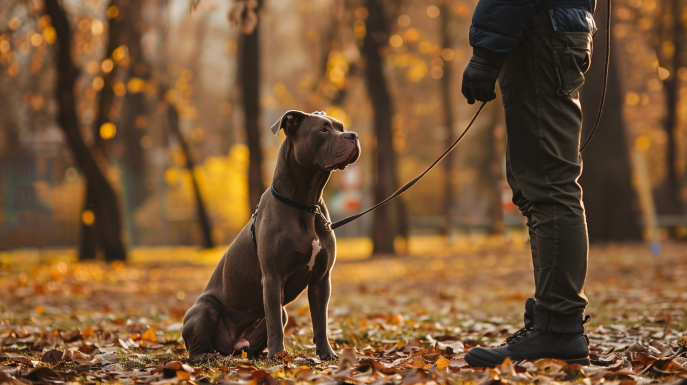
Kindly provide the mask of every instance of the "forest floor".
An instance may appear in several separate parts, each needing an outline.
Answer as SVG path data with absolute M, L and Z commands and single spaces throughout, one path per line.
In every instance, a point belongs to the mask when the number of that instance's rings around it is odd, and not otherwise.
M 464 250 L 444 248 L 444 252 L 428 252 L 397 258 L 342 258 L 333 269 L 333 290 L 329 310 L 329 337 L 341 360 L 324 363 L 316 358 L 306 295 L 287 307 L 289 315 L 285 343 L 289 354 L 277 362 L 236 357 L 211 356 L 202 363 L 186 363 L 181 331 L 183 315 L 207 283 L 222 250 L 200 253 L 189 249 L 137 251 L 130 264 L 78 263 L 57 253 L 27 251 L 0 253 L 0 383 L 176 383 L 266 384 L 306 382 L 389 383 L 397 384 L 434 383 L 532 383 L 637 384 L 664 382 L 687 384 L 686 332 L 687 326 L 687 248 L 681 244 L 666 244 L 660 256 L 654 258 L 642 244 L 596 246 L 591 249 L 586 293 L 590 299 L 588 332 L 593 365 L 582 367 L 551 359 L 517 364 L 507 362 L 495 369 L 472 368 L 462 359 L 469 347 L 499 344 L 523 325 L 524 302 L 533 290 L 532 266 L 527 248 L 503 243 Z

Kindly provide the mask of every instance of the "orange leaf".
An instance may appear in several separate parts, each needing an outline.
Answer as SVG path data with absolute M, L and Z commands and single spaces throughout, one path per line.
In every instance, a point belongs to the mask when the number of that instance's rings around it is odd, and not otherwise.
M 95 336 L 95 334 L 92 326 L 87 326 L 89 327 L 84 328 L 81 333 L 83 337 L 91 337 Z
M 187 380 L 191 377 L 190 373 L 187 372 L 183 370 L 177 370 L 176 373 L 177 377 L 183 380 Z
M 154 342 L 157 342 L 157 338 L 155 333 L 151 327 L 150 329 L 146 330 L 141 337 L 142 341 L 143 340 Z
M 426 365 L 425 361 L 420 357 L 419 356 L 415 356 L 413 359 L 412 363 L 412 367 L 421 368 L 425 367 Z
M 450 364 L 450 360 L 442 356 L 436 361 L 437 369 L 443 369 L 448 368 Z

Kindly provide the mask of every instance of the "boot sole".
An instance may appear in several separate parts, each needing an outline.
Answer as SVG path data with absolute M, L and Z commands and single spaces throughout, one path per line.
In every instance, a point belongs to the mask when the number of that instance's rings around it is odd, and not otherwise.
M 469 365 L 473 367 L 486 367 L 493 368 L 500 364 L 496 364 L 482 360 L 468 353 L 464 358 Z M 584 358 L 574 359 L 563 359 L 568 364 L 578 364 L 586 366 L 591 364 L 589 357 Z M 515 363 L 519 363 L 525 361 L 535 361 L 539 359 L 548 358 L 552 358 L 550 357 L 527 358 L 515 357 L 511 357 L 511 360 Z

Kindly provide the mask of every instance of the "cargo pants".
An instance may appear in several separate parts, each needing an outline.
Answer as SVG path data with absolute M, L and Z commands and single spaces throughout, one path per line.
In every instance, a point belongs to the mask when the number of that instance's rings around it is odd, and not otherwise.
M 507 180 L 513 192 L 513 200 L 527 220 L 530 239 L 535 281 L 535 329 L 559 332 L 579 332 L 583 330 L 582 314 L 588 303 L 584 290 L 587 270 L 588 236 L 581 187 L 578 182 L 582 169 L 582 159 L 579 151 L 582 121 L 582 115 L 578 90 L 585 81 L 584 74 L 590 66 L 592 50 L 592 38 L 595 28 L 591 13 L 579 10 L 566 14 L 565 9 L 535 12 L 517 48 L 506 60 L 499 75 L 507 132 Z M 586 18 L 586 20 L 570 20 L 570 17 Z

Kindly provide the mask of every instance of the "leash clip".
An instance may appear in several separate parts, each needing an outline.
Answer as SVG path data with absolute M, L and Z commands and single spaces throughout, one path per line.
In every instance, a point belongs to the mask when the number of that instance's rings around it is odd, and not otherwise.
M 326 218 L 319 205 L 314 205 L 313 209 L 312 210 L 313 214 L 318 215 L 319 215 L 322 220 L 323 220 L 325 228 L 327 232 L 332 232 L 332 222 Z

